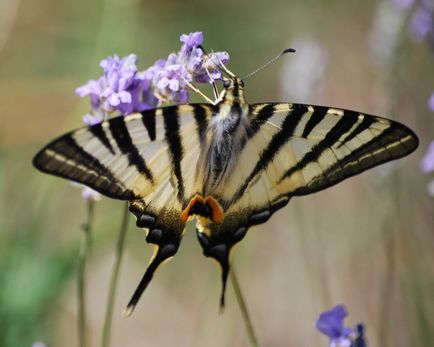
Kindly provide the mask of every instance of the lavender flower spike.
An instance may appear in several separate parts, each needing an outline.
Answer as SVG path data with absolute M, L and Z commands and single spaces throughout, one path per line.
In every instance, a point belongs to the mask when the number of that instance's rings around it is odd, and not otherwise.
M 104 71 L 103 75 L 97 80 L 91 80 L 86 84 L 76 89 L 76 94 L 82 97 L 87 96 L 91 97 L 91 106 L 98 119 L 117 110 L 124 115 L 145 110 L 153 107 L 157 104 L 149 104 L 143 100 L 142 95 L 143 89 L 145 82 L 142 74 L 138 74 L 136 65 L 137 59 L 137 55 L 131 54 L 120 59 L 117 55 L 106 57 L 100 64 Z M 94 123 L 88 119 L 87 122 Z
M 323 312 L 320 316 L 316 322 L 316 326 L 318 330 L 319 330 L 330 338 L 330 347 L 350 347 L 352 343 L 351 338 L 354 334 L 353 328 L 344 327 L 343 322 L 344 319 L 348 314 L 344 306 L 343 305 L 339 305 L 328 311 Z
M 423 157 L 420 164 L 421 171 L 426 174 L 434 171 L 434 142 L 433 140 L 430 144 L 426 153 Z
M 152 75 L 152 88 L 156 97 L 163 102 L 167 102 L 184 103 L 188 101 L 188 85 L 191 83 L 209 83 L 222 78 L 222 74 L 220 70 L 220 63 L 226 64 L 229 60 L 229 55 L 225 52 L 218 52 L 205 55 L 201 47 L 203 40 L 203 32 L 193 32 L 181 35 L 180 40 L 183 44 L 177 53 L 171 53 L 166 60 L 159 60 L 152 67 L 145 71 L 147 75 Z
M 423 5 L 416 9 L 412 16 L 410 23 L 410 31 L 414 39 L 418 41 L 422 41 L 429 36 L 430 32 L 432 32 L 434 23 L 433 22 L 433 15 L 431 9 Z
M 184 43 L 183 48 L 183 49 L 190 50 L 203 44 L 203 33 L 201 32 L 194 32 L 187 34 L 182 34 L 180 37 L 180 41 Z
M 434 94 L 433 92 L 428 102 L 428 106 L 431 112 L 432 110 L 434 113 Z

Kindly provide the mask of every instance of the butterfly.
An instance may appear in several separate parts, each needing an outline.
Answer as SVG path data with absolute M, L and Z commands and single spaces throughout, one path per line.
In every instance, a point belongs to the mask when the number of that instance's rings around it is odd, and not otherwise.
M 129 210 L 136 216 L 136 225 L 146 230 L 146 241 L 154 246 L 154 254 L 124 313 L 130 315 L 158 267 L 176 254 L 188 221 L 195 220 L 198 239 L 205 256 L 213 258 L 220 264 L 222 287 L 219 305 L 224 306 L 226 281 L 230 270 L 230 255 L 234 245 L 242 240 L 250 227 L 266 222 L 276 211 L 284 207 L 292 197 L 310 194 L 324 189 L 375 166 L 408 155 L 418 147 L 418 138 L 409 128 L 395 121 L 344 109 L 293 103 L 264 103 L 248 104 L 245 99 L 243 81 L 228 70 L 223 82 L 224 88 L 215 103 L 186 104 L 157 108 L 134 114 L 107 119 L 101 123 L 70 132 L 56 139 L 40 150 L 33 160 L 34 166 L 41 171 L 84 184 L 108 197 L 129 202 Z

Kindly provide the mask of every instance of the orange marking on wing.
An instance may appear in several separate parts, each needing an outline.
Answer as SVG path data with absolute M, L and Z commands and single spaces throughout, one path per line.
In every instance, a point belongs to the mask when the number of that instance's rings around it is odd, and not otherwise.
M 185 222 L 186 222 L 190 214 L 190 211 L 193 206 L 198 202 L 205 204 L 205 200 L 203 197 L 199 195 L 195 195 L 190 201 L 184 211 L 182 212 L 181 217 L 182 221 Z
M 219 224 L 223 221 L 224 217 L 224 212 L 218 201 L 211 196 L 207 196 L 205 200 L 211 209 L 211 218 L 213 222 Z

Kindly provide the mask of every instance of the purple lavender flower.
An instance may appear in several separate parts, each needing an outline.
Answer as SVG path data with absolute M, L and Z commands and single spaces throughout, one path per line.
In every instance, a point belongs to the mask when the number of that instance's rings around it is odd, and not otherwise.
M 77 188 L 81 188 L 82 190 L 81 189 L 82 198 L 87 201 L 99 201 L 102 199 L 102 195 L 98 192 L 94 190 L 91 188 L 79 183 L 74 182 L 70 181 L 71 185 Z
M 425 154 L 422 158 L 420 163 L 420 167 L 421 171 L 425 174 L 433 173 L 434 171 L 434 140 L 433 140 L 428 147 L 428 148 Z M 434 197 L 434 179 L 430 179 L 432 180 L 428 183 L 427 189 L 429 196 Z M 434 93 L 433 93 L 430 98 L 428 102 L 428 106 L 430 110 L 434 112 Z
M 344 327 L 343 322 L 344 319 L 348 314 L 344 306 L 342 305 L 338 305 L 328 311 L 323 312 L 320 316 L 316 322 L 317 329 L 330 338 L 330 347 L 350 347 L 352 343 L 351 338 L 354 334 L 353 328 Z
M 423 157 L 420 164 L 421 171 L 426 174 L 434 171 L 434 141 L 432 141 L 428 148 L 427 152 L 426 153 Z
M 115 111 L 120 111 L 123 115 L 145 110 L 154 107 L 154 104 L 149 104 L 141 99 L 144 80 L 142 75 L 137 73 L 137 65 L 136 67 L 137 55 L 131 54 L 120 59 L 116 54 L 101 61 L 100 65 L 104 71 L 104 75 L 97 80 L 91 80 L 86 84 L 76 89 L 76 94 L 82 97 L 86 96 L 90 96 L 93 110 L 96 111 L 96 117 L 102 119 L 106 115 Z
M 407 9 L 414 4 L 414 0 L 392 0 L 394 4 L 398 7 L 402 9 Z
M 82 191 L 82 196 L 84 200 L 89 201 L 100 201 L 102 197 L 100 193 L 96 191 L 89 187 L 84 187 Z
M 200 31 L 181 35 L 180 40 L 183 44 L 178 53 L 171 53 L 166 60 L 160 60 L 155 63 L 153 67 L 147 70 L 148 73 L 153 74 L 153 81 L 154 93 L 157 98 L 164 102 L 170 102 L 183 103 L 188 101 L 188 84 L 193 82 L 198 83 L 209 83 L 213 81 L 220 80 L 222 76 L 219 65 L 228 63 L 230 55 L 226 52 L 215 52 L 205 55 L 201 47 L 203 40 L 203 35 Z
M 411 9 L 413 13 L 412 13 L 409 25 L 409 32 L 413 39 L 420 42 L 425 41 L 434 49 L 434 4 L 429 0 L 392 0 L 397 7 L 402 10 L 407 10 Z
M 104 71 L 104 75 L 97 80 L 92 80 L 75 90 L 80 97 L 89 96 L 91 100 L 92 113 L 84 117 L 85 124 L 92 125 L 103 120 L 106 115 L 118 110 L 124 115 L 156 107 L 161 102 L 187 103 L 189 83 L 209 83 L 222 78 L 219 65 L 228 63 L 229 55 L 225 52 L 217 52 L 205 55 L 201 47 L 204 35 L 200 32 L 194 32 L 181 35 L 180 40 L 183 44 L 177 53 L 172 53 L 165 59 L 158 60 L 148 69 L 139 72 L 136 65 L 137 57 L 134 53 L 120 59 L 117 55 L 104 59 L 100 64 Z
M 83 120 L 82 118 L 84 124 L 90 126 L 100 123 L 103 121 L 103 115 L 97 114 L 87 114 L 83 116 Z
M 410 32 L 415 40 L 420 41 L 425 40 L 434 29 L 433 15 L 431 10 L 423 4 L 418 6 L 412 16 L 410 23 Z
M 428 102 L 428 106 L 431 112 L 432 110 L 434 113 L 434 94 L 433 92 Z
M 164 102 L 186 103 L 188 99 L 187 83 L 191 81 L 191 74 L 187 70 L 185 66 L 181 64 L 170 64 L 170 56 L 165 66 L 156 72 L 154 77 L 155 89 L 154 93 L 158 99 Z
M 211 52 L 206 58 L 202 58 L 198 64 L 195 60 L 194 65 L 195 72 L 193 76 L 194 81 L 198 83 L 209 83 L 213 80 L 216 81 L 222 79 L 222 74 L 219 67 L 222 64 L 226 65 L 229 60 L 229 54 L 226 52 Z
M 203 41 L 203 33 L 201 32 L 194 32 L 187 34 L 182 34 L 180 37 L 180 41 L 184 43 L 184 44 L 181 49 L 181 51 L 186 50 L 191 50 L 197 47 L 202 45 Z

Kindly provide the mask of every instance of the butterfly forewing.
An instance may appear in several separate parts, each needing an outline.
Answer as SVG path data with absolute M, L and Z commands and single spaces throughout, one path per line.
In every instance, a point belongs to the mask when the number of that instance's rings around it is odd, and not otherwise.
M 379 164 L 407 155 L 417 147 L 418 141 L 414 133 L 402 124 L 383 118 L 340 109 L 308 105 L 279 103 L 281 104 L 259 104 L 251 105 L 250 110 L 249 138 L 241 150 L 232 174 L 218 192 L 220 201 L 231 217 L 225 222 L 232 225 L 212 226 L 216 233 L 228 231 L 233 232 L 241 227 L 246 227 L 266 221 L 272 214 L 287 203 L 292 196 L 309 194 L 326 188 Z
M 418 145 L 417 137 L 412 131 L 400 123 L 383 118 L 340 109 L 298 104 L 274 104 L 275 111 L 267 121 L 280 129 L 279 133 L 287 127 L 295 129 L 285 143 L 278 147 L 275 154 L 282 153 L 279 157 L 279 161 L 285 162 L 286 152 L 289 159 L 283 172 L 275 183 L 279 185 L 289 181 L 297 182 L 294 187 L 288 187 L 287 195 L 303 195 L 324 189 L 343 180 L 384 162 L 400 158 L 412 152 Z M 252 105 L 252 118 L 260 117 L 264 105 Z M 296 163 L 291 159 L 296 154 Z
M 147 111 L 123 117 L 116 117 L 96 125 L 71 132 L 53 141 L 39 152 L 34 159 L 34 165 L 42 171 L 82 183 L 110 197 L 126 200 L 139 199 L 155 193 L 157 188 L 161 188 L 170 181 L 171 192 L 181 200 L 191 193 L 193 179 L 184 182 L 185 175 L 183 171 L 190 170 L 200 148 L 200 140 L 212 111 L 209 105 L 182 105 Z

